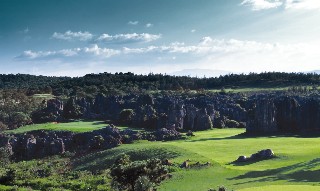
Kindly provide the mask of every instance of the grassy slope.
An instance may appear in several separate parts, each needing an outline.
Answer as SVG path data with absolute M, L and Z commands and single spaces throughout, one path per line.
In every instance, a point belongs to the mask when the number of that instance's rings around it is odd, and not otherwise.
M 145 159 L 154 157 L 167 158 L 171 158 L 175 164 L 179 164 L 188 159 L 194 162 L 199 161 L 203 163 L 208 161 L 212 163 L 212 167 L 206 167 L 199 169 L 186 169 L 181 170 L 176 167 L 176 172 L 173 172 L 173 178 L 160 185 L 159 190 L 208 190 L 208 188 L 215 188 L 219 185 L 224 185 L 231 189 L 240 190 L 246 188 L 245 191 L 260 190 L 292 190 L 292 185 L 303 185 L 300 187 L 310 190 L 320 190 L 320 158 L 318 154 L 320 150 L 318 146 L 320 142 L 319 138 L 276 137 L 254 137 L 250 138 L 237 135 L 243 133 L 243 130 L 235 129 L 224 129 L 200 132 L 197 132 L 195 137 L 190 139 L 170 142 L 152 142 L 142 141 L 134 144 L 126 145 L 87 156 L 76 160 L 74 164 L 74 168 L 79 169 L 98 169 L 102 167 L 108 167 L 120 153 L 128 153 L 135 160 Z M 278 157 L 271 160 L 256 162 L 257 163 L 235 165 L 229 163 L 236 159 L 239 155 L 249 155 L 257 151 L 266 148 L 272 148 Z M 267 186 L 260 188 L 256 187 Z
M 214 165 L 210 167 L 204 167 L 200 169 L 186 169 L 172 168 L 174 177 L 160 185 L 159 190 L 208 190 L 208 188 L 215 188 L 219 185 L 224 185 L 231 189 L 247 191 L 258 190 L 292 190 L 293 188 L 311 190 L 320 190 L 320 157 L 319 138 L 283 137 L 247 137 L 240 135 L 245 131 L 241 129 L 216 129 L 211 131 L 195 132 L 196 136 L 191 139 L 167 142 L 156 142 L 140 141 L 133 144 L 123 145 L 116 148 L 87 155 L 84 157 L 75 159 L 73 165 L 75 170 L 97 170 L 103 168 L 109 167 L 118 156 L 122 153 L 127 153 L 131 156 L 133 160 L 142 160 L 155 157 L 172 159 L 175 164 L 181 164 L 184 160 L 189 159 L 193 162 L 201 161 L 201 163 L 210 162 Z M 36 129 L 59 130 L 70 130 L 78 132 L 89 131 L 107 126 L 106 124 L 100 121 L 87 122 L 82 121 L 78 122 L 53 124 L 49 123 L 22 127 L 13 132 L 20 133 Z M 248 163 L 236 165 L 231 163 L 240 155 L 249 155 L 265 148 L 271 148 L 278 155 L 275 159 L 248 164 Z M 298 187 L 293 185 L 301 185 Z
M 197 136 L 190 140 L 174 142 L 169 142 L 165 144 L 176 146 L 197 154 L 203 156 L 202 160 L 212 160 L 217 162 L 222 166 L 223 170 L 219 171 L 212 169 L 197 171 L 186 172 L 180 171 L 178 174 L 184 177 L 177 180 L 181 183 L 175 182 L 174 178 L 161 186 L 165 190 L 193 190 L 197 188 L 204 190 L 217 185 L 225 185 L 230 188 L 237 189 L 267 185 L 273 185 L 304 184 L 319 185 L 320 166 L 319 168 L 320 160 L 318 154 L 320 150 L 318 146 L 320 139 L 316 138 L 277 137 L 256 137 L 248 138 L 236 135 L 242 132 L 242 130 L 232 129 L 226 129 L 224 130 L 215 130 L 207 132 L 202 132 L 196 133 Z M 249 155 L 257 151 L 266 148 L 272 148 L 279 158 L 270 160 L 257 162 L 256 163 L 235 165 L 230 163 L 240 155 Z M 281 190 L 287 187 L 280 186 Z

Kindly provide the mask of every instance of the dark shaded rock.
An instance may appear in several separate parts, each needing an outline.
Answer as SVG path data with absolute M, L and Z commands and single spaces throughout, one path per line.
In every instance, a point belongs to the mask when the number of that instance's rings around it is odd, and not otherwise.
M 63 102 L 57 99 L 52 99 L 47 101 L 46 102 L 46 106 L 44 109 L 36 111 L 32 113 L 31 118 L 34 123 L 40 123 L 51 122 L 62 121 L 63 119 L 63 117 L 62 116 L 64 107 Z
M 162 162 L 163 166 L 164 165 L 170 166 L 174 164 L 173 163 L 172 161 L 168 159 L 164 159 Z
M 156 140 L 161 141 L 176 140 L 181 138 L 181 134 L 177 131 L 174 129 L 169 129 L 164 128 L 157 130 L 154 134 L 154 135 L 156 138 Z
M 253 108 L 248 111 L 248 113 L 247 132 L 275 132 L 277 131 L 276 112 L 276 107 L 272 98 L 267 98 L 261 97 L 263 98 L 258 98 L 255 102 Z
M 207 113 L 206 109 L 204 108 L 200 110 L 199 110 L 197 114 L 197 116 L 195 122 L 195 130 L 205 130 L 212 129 L 213 127 L 212 122 L 210 117 Z
M 186 134 L 186 136 L 196 136 L 194 134 L 190 129 Z
M 246 129 L 248 133 L 271 133 L 276 132 L 293 133 L 316 132 L 320 130 L 320 99 L 318 95 L 312 96 L 278 96 L 274 95 L 270 96 L 262 96 L 256 97 L 255 99 L 253 108 L 249 110 L 248 116 L 249 120 L 248 120 Z
M 176 103 L 171 105 L 168 111 L 168 120 L 167 124 L 170 126 L 173 126 L 178 129 L 183 129 L 184 122 L 184 118 L 186 115 L 186 110 L 184 109 L 184 105 L 180 103 Z
M 229 128 L 239 128 L 240 127 L 240 123 L 234 120 L 228 120 L 230 119 L 226 120 L 225 126 Z
M 252 154 L 249 158 L 245 156 L 239 156 L 237 160 L 234 162 L 252 162 L 261 160 L 265 160 L 273 158 L 275 156 L 273 151 L 270 149 L 263 149 L 265 150 L 261 150 L 256 153 Z
M 189 164 L 190 160 L 187 160 L 183 162 L 180 166 L 180 168 L 189 168 Z
M 245 156 L 239 156 L 237 160 L 235 161 L 238 162 L 244 162 L 248 161 L 248 158 Z
M 194 124 L 195 126 L 195 120 L 197 116 L 198 109 L 194 107 L 195 106 L 191 104 L 186 106 L 186 115 L 184 121 L 184 128 L 187 129 L 193 130 L 195 129 Z

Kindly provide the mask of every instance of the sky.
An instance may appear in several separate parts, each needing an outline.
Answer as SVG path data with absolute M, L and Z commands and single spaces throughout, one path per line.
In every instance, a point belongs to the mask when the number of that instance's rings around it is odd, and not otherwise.
M 240 73 L 274 71 L 289 72 L 300 72 L 320 70 L 320 0 L 314 0 L 76 0 L 0 0 L 0 73 L 5 74 L 14 73 L 54 76 L 82 76 L 89 73 L 118 72 L 133 72 L 138 74 L 159 73 L 164 73 L 168 74 L 183 70 L 204 70 L 227 71 L 231 73 Z

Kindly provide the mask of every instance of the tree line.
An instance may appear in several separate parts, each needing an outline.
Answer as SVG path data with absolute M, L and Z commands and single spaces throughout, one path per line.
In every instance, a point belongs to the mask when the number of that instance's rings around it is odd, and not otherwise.
M 0 89 L 23 89 L 27 90 L 27 94 L 32 95 L 38 93 L 47 93 L 57 95 L 63 95 L 88 94 L 97 92 L 104 93 L 112 93 L 116 94 L 122 91 L 125 92 L 131 92 L 143 90 L 184 90 L 188 89 L 192 90 L 207 89 L 235 88 L 242 87 L 267 87 L 301 85 L 318 85 L 320 80 L 320 75 L 315 73 L 294 73 L 272 72 L 241 74 L 232 74 L 216 77 L 207 78 L 205 77 L 201 78 L 185 76 L 172 76 L 164 74 L 158 74 L 138 75 L 130 72 L 126 73 L 120 73 L 122 72 L 113 74 L 109 73 L 92 74 L 88 74 L 82 77 L 64 77 L 38 76 L 23 74 L 18 74 L 0 75 Z

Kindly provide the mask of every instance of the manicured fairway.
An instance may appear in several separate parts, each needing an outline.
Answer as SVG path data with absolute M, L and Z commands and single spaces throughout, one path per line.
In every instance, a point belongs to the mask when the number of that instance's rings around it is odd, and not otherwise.
M 245 131 L 240 129 L 217 129 L 209 131 L 195 132 L 196 136 L 191 139 L 167 142 L 155 142 L 141 141 L 134 144 L 125 145 L 109 150 L 104 151 L 75 160 L 75 169 L 96 169 L 108 167 L 121 153 L 126 153 L 132 156 L 132 160 L 141 160 L 154 157 L 165 158 L 170 158 L 177 166 L 185 160 L 189 159 L 194 163 L 199 161 L 200 163 L 211 162 L 212 166 L 192 169 L 182 169 L 175 167 L 173 171 L 173 178 L 166 181 L 159 186 L 158 190 L 186 191 L 203 190 L 203 191 L 223 185 L 230 189 L 248 191 L 290 190 L 320 190 L 320 138 L 284 137 L 247 137 L 240 134 Z M 275 153 L 277 157 L 273 159 L 251 163 L 235 164 L 231 163 L 240 155 L 249 155 L 265 148 L 271 148 Z
M 319 191 L 320 189 L 320 187 L 318 186 L 300 185 L 286 185 L 282 186 L 281 185 L 277 186 L 267 186 L 257 187 L 242 189 L 238 191 L 303 191 Z
M 37 124 L 25 126 L 14 130 L 8 131 L 5 132 L 10 133 L 22 133 L 35 130 L 51 130 L 64 131 L 83 132 L 91 131 L 103 128 L 103 127 L 107 126 L 107 124 L 101 121 L 74 121 L 76 122 L 62 123 L 53 123 Z
M 274 187 L 263 187 L 267 190 L 289 190 L 295 187 L 286 185 L 295 184 L 304 184 L 315 190 L 320 190 L 320 187 L 312 187 L 316 185 L 320 186 L 320 146 L 320 138 L 280 137 L 247 137 L 239 135 L 244 130 L 230 129 L 224 129 L 222 130 L 215 130 L 203 132 L 197 132 L 195 137 L 190 140 L 163 143 L 183 149 L 195 154 L 194 160 L 198 161 L 211 161 L 216 162 L 220 165 L 211 168 L 200 170 L 179 171 L 175 177 L 162 185 L 160 190 L 193 190 L 197 188 L 204 190 L 210 187 L 215 188 L 219 185 L 224 185 L 231 189 L 251 188 L 248 190 L 254 190 L 258 189 L 253 187 L 271 185 L 277 185 Z M 254 163 L 236 164 L 229 164 L 233 161 L 240 155 L 249 155 L 265 148 L 271 148 L 276 154 L 278 158 Z M 175 159 L 180 162 L 184 159 L 179 157 Z
M 306 190 L 311 191 L 320 189 L 320 138 L 315 137 L 281 136 L 250 137 L 243 135 L 245 129 L 215 129 L 210 131 L 195 132 L 195 137 L 177 141 L 159 142 L 139 141 L 132 144 L 125 144 L 115 148 L 96 153 L 92 153 L 82 157 L 78 157 L 73 160 L 73 166 L 75 170 L 97 170 L 107 168 L 111 166 L 116 158 L 125 153 L 131 156 L 132 160 L 143 160 L 151 158 L 171 159 L 175 166 L 171 167 L 172 178 L 162 183 L 157 190 L 188 191 L 206 191 L 210 188 L 216 188 L 223 185 L 231 190 L 250 191 L 269 191 L 273 190 L 277 191 Z M 79 121 L 68 123 L 51 123 L 26 126 L 13 131 L 17 133 L 22 133 L 27 131 L 40 129 L 53 130 L 70 130 L 76 132 L 90 131 L 105 127 L 107 124 L 101 121 Z M 240 155 L 250 156 L 251 154 L 263 149 L 271 148 L 276 153 L 276 158 L 268 160 L 251 163 L 231 163 Z M 199 162 L 203 164 L 210 161 L 211 166 L 206 166 L 188 169 L 180 169 L 179 165 L 188 158 L 193 163 Z

